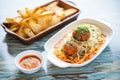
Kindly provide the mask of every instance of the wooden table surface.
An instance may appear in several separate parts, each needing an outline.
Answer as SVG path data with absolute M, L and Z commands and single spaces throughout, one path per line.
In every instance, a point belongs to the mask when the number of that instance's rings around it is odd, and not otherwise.
M 42 52 L 44 51 L 44 45 L 47 40 L 57 32 L 61 29 L 60 28 L 55 31 L 54 31 L 30 45 L 26 45 L 21 43 L 20 41 L 13 37 L 8 35 L 4 32 L 3 28 L 0 27 L 0 80 L 57 80 L 73 80 L 71 79 L 80 80 L 85 80 L 83 79 L 92 80 L 120 80 L 120 4 L 119 6 L 120 0 L 73 0 L 73 1 L 81 11 L 81 12 L 78 18 L 79 19 L 88 17 L 93 18 L 98 18 L 107 21 L 111 23 L 113 28 L 114 28 L 115 33 L 114 37 L 111 42 L 99 56 L 93 61 L 89 64 L 85 66 L 76 68 L 59 68 L 55 66 L 50 62 L 48 61 L 46 65 L 46 67 L 44 67 L 41 69 L 36 73 L 29 75 L 24 74 L 19 71 L 16 67 L 14 63 L 14 57 L 22 51 L 27 50 L 36 50 Z M 13 17 L 18 14 L 15 12 L 19 9 L 24 9 L 25 7 L 32 8 L 43 4 L 49 1 L 50 0 L 0 0 L 0 22 L 2 23 L 5 19 L 7 17 Z

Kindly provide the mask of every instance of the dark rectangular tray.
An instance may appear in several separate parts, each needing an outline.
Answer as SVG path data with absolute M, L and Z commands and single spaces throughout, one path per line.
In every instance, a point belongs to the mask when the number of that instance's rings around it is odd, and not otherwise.
M 7 33 L 17 38 L 26 44 L 30 44 L 36 41 L 42 37 L 46 35 L 54 30 L 55 30 L 60 27 L 69 23 L 77 19 L 78 15 L 79 15 L 80 11 L 77 7 L 72 6 L 68 4 L 67 3 L 60 0 L 55 0 L 58 1 L 58 6 L 59 6 L 65 9 L 73 8 L 77 10 L 77 12 L 67 17 L 57 24 L 52 26 L 47 29 L 46 29 L 43 31 L 37 34 L 33 37 L 29 38 L 24 38 L 20 36 L 14 32 L 13 32 L 8 28 L 9 26 L 9 24 L 3 23 L 1 25 Z M 56 1 L 52 1 L 52 2 L 50 2 L 44 5 L 40 6 L 41 7 L 47 6 L 48 5 L 52 3 L 53 2 L 54 2 Z

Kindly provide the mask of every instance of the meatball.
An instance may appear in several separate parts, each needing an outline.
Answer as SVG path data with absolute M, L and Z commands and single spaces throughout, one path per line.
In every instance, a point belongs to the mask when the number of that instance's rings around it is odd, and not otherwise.
M 90 36 L 90 32 L 88 28 L 83 26 L 78 27 L 76 30 L 74 30 L 72 34 L 73 38 L 79 41 L 84 41 L 88 40 Z
M 77 53 L 77 46 L 75 44 L 67 43 L 64 45 L 63 51 L 64 51 L 66 55 L 71 56 L 72 56 Z

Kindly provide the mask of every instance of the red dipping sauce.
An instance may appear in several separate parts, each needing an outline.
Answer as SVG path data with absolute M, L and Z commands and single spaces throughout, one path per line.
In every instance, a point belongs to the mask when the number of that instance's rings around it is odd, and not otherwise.
M 26 55 L 28 56 L 24 56 L 24 57 L 20 59 L 19 64 L 22 68 L 27 69 L 32 69 L 37 67 L 41 65 L 42 62 L 40 58 L 34 55 Z

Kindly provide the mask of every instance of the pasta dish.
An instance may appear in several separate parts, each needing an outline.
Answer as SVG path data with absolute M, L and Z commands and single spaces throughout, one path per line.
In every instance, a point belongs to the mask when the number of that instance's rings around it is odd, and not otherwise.
M 60 40 L 55 44 L 54 49 L 54 54 L 61 60 L 69 63 L 76 64 L 80 64 L 90 59 L 95 55 L 97 54 L 97 53 L 103 45 L 105 43 L 106 35 L 102 33 L 102 32 L 96 25 L 88 24 L 81 24 L 77 26 L 68 33 L 64 35 L 61 39 L 62 40 Z

